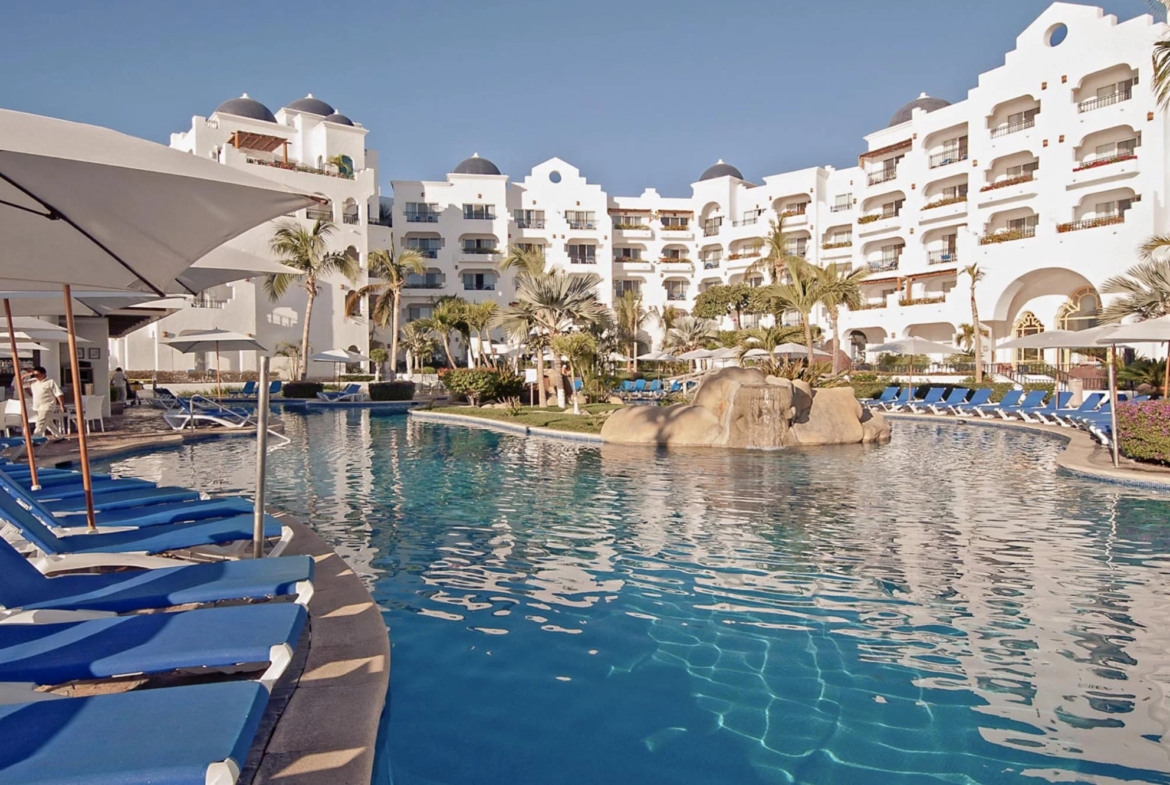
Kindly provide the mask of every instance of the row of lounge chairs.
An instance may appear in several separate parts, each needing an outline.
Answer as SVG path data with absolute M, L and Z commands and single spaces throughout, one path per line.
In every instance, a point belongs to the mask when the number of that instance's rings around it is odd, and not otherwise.
M 239 429 L 256 425 L 255 410 L 247 407 L 233 406 L 198 395 L 187 397 L 178 396 L 165 388 L 158 388 L 154 396 L 148 399 L 150 405 L 163 410 L 163 421 L 174 430 L 202 425 L 216 425 L 231 429 Z
M 992 390 L 986 388 L 973 390 L 961 387 L 951 388 L 949 394 L 946 387 L 930 387 L 922 398 L 914 398 L 913 388 L 890 385 L 878 397 L 861 401 L 867 406 L 893 412 L 897 411 L 1023 421 L 1086 430 L 1105 445 L 1111 444 L 1111 402 L 1104 392 L 1096 392 L 1086 395 L 1079 405 L 1071 406 L 1072 392 L 1057 392 L 1050 394 L 1042 390 L 1009 390 L 999 402 L 991 402 Z M 1129 397 L 1121 392 L 1118 399 L 1123 402 Z M 1139 396 L 1132 401 L 1144 400 L 1149 396 Z
M 251 747 L 274 684 L 290 663 L 307 618 L 306 606 L 313 594 L 314 562 L 303 556 L 248 560 L 233 559 L 251 543 L 253 503 L 243 498 L 206 498 L 192 490 L 97 474 L 92 477 L 98 532 L 85 533 L 85 497 L 78 472 L 51 468 L 38 470 L 40 489 L 33 491 L 28 466 L 0 461 L 0 674 L 0 783 L 235 783 Z M 179 676 L 195 672 L 200 683 L 68 698 L 44 689 L 79 682 L 111 682 L 127 676 Z M 292 532 L 269 516 L 264 529 L 277 555 L 289 541 Z M 249 601 L 246 605 L 211 607 L 215 603 Z
M 615 393 L 624 399 L 658 399 L 671 394 L 680 393 L 692 388 L 696 383 L 692 381 L 683 382 L 678 380 L 667 383 L 661 380 L 648 381 L 644 379 L 633 380 L 625 380 Z
M 250 400 L 255 401 L 258 397 L 258 383 L 253 380 L 248 380 L 240 390 L 234 393 L 229 400 L 236 402 L 243 400 Z M 274 395 L 280 392 L 284 383 L 280 380 L 274 380 L 269 383 L 269 395 Z

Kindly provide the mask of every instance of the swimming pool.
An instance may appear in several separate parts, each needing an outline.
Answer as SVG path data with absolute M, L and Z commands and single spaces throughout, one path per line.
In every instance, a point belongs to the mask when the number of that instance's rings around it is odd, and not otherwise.
M 376 781 L 401 785 L 486 785 L 500 783 L 669 783 L 1170 782 L 1165 685 L 1170 675 L 1170 505 L 1165 496 L 1059 475 L 1053 468 L 1059 440 L 1000 429 L 899 421 L 893 442 L 764 454 L 583 446 L 348 411 L 285 417 L 293 444 L 272 454 L 270 502 L 310 520 L 366 578 L 392 632 L 391 687 Z M 247 440 L 222 440 L 113 462 L 113 470 L 220 492 L 249 488 L 254 457 Z

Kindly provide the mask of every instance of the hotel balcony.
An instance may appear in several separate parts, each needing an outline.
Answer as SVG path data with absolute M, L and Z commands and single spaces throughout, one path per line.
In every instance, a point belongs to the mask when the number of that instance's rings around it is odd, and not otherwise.
M 935 169 L 955 163 L 968 160 L 968 152 L 967 148 L 958 148 L 960 149 L 946 151 L 930 156 L 928 163 L 930 169 Z
M 994 139 L 999 138 L 1033 128 L 1035 125 L 1035 118 L 1010 123 L 1005 123 L 993 128 L 990 132 L 990 137 Z
M 709 258 L 700 260 L 703 270 L 719 270 L 722 264 L 722 260 L 721 256 L 716 258 Z
M 959 260 L 958 251 L 944 250 L 933 250 L 928 252 L 927 263 L 931 266 L 957 264 Z
M 333 217 L 332 209 L 328 208 L 314 207 L 306 208 L 306 219 L 314 221 L 319 220 L 332 221 Z
M 883 169 L 867 174 L 868 185 L 872 186 L 895 180 L 898 174 L 898 166 L 893 168 Z
M 250 155 L 246 156 L 247 163 L 298 172 L 351 180 L 355 177 L 352 172 L 346 173 L 319 168 L 279 159 L 272 159 Z
M 1038 178 L 1032 173 L 1003 179 L 981 188 L 978 197 L 978 203 L 982 205 L 1002 203 L 1034 196 L 1038 193 Z
M 614 233 L 628 239 L 648 239 L 652 238 L 653 234 L 650 226 L 646 224 L 624 224 L 615 222 L 613 226 Z
M 931 223 L 965 215 L 968 211 L 968 197 L 964 195 L 937 199 L 924 205 L 920 209 L 919 223 Z
M 1124 214 L 1118 215 L 1111 215 L 1060 224 L 1057 225 L 1056 229 L 1058 233 L 1065 233 L 1106 226 L 1121 224 L 1125 221 Z
M 693 272 L 695 268 L 693 262 L 689 259 L 663 258 L 659 260 L 659 268 L 663 273 L 684 272 Z
M 654 267 L 653 263 L 649 260 L 640 258 L 615 256 L 613 262 L 619 271 L 630 272 L 648 272 L 653 271 Z
M 525 229 L 545 229 L 545 220 L 537 220 L 532 220 L 515 221 L 516 229 L 526 230 Z
M 1110 95 L 1100 97 L 1096 97 L 1083 101 L 1078 104 L 1078 113 L 1085 113 L 1090 112 L 1130 100 L 1133 96 L 1132 88 L 1128 89 L 1120 90 Z
M 870 273 L 877 273 L 897 270 L 899 266 L 899 257 L 885 257 L 867 262 L 867 267 Z
M 585 255 L 569 254 L 569 260 L 571 265 L 596 265 L 596 257 L 593 255 Z
M 1036 226 L 1032 225 L 1019 228 L 1007 228 L 987 233 L 981 236 L 979 240 L 979 245 L 991 245 L 1031 238 L 1035 236 L 1036 232 Z
M 458 257 L 458 261 L 462 263 L 482 263 L 492 265 L 499 261 L 500 256 L 500 252 L 498 248 L 476 248 L 464 247 L 459 249 Z
M 835 258 L 852 255 L 853 242 L 851 240 L 839 242 L 822 244 L 820 257 L 824 258 Z
M 437 223 L 439 220 L 440 213 L 436 212 L 409 212 L 405 214 L 405 219 L 407 223 Z
M 900 228 L 901 224 L 900 212 L 882 212 L 858 217 L 856 234 L 863 236 L 868 236 L 896 230 Z
M 1136 151 L 1104 156 L 1089 156 L 1077 163 L 1073 170 L 1074 176 L 1067 187 L 1072 188 L 1109 180 L 1118 180 L 1135 176 L 1139 171 L 1138 157 Z
M 685 240 L 693 239 L 694 235 L 694 231 L 692 226 L 689 225 L 685 226 L 661 226 L 659 230 L 661 238 L 666 241 Z

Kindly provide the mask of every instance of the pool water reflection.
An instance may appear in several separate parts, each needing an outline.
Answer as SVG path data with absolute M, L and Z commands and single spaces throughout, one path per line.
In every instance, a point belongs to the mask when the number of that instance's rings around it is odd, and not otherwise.
M 402 785 L 526 783 L 1036 782 L 1170 782 L 1170 758 L 1163 740 L 1170 712 L 1163 690 L 1170 671 L 1170 542 L 1167 498 L 1064 476 L 1053 469 L 1060 442 L 1034 434 L 900 422 L 891 445 L 845 446 L 764 454 L 598 447 L 523 438 L 351 411 L 287 417 L 293 444 L 272 454 L 270 502 L 311 521 L 365 577 L 391 628 L 393 667 L 376 781 Z M 113 470 L 223 492 L 248 489 L 253 465 L 252 443 L 228 439 L 115 461 Z

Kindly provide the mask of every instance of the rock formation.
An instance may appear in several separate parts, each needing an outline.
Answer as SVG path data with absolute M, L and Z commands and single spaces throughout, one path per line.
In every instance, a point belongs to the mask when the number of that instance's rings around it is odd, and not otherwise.
M 607 443 L 682 446 L 712 446 L 755 449 L 774 449 L 793 446 L 872 442 L 889 440 L 890 428 L 883 416 L 862 406 L 849 387 L 813 389 L 806 383 L 765 375 L 757 369 L 732 367 L 710 374 L 701 382 L 692 403 L 667 406 L 630 406 L 613 412 L 602 427 L 601 436 Z

